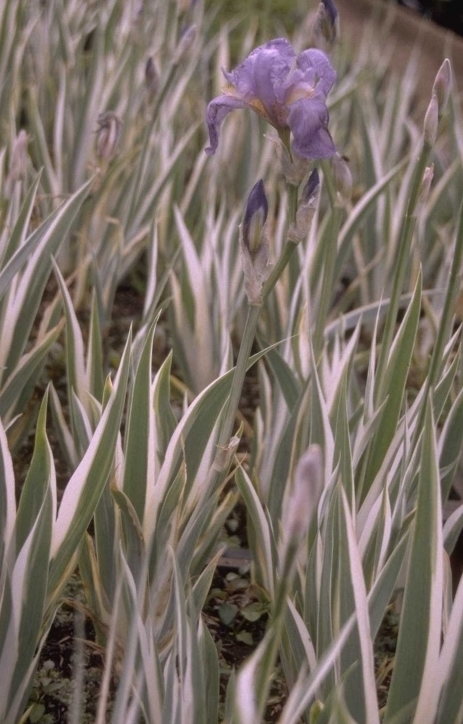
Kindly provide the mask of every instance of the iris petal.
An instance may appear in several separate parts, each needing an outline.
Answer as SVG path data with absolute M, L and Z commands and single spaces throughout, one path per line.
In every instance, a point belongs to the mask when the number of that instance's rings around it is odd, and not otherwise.
M 287 52 L 282 53 L 278 46 L 273 45 L 270 47 L 263 47 L 257 56 L 254 66 L 254 79 L 257 97 L 261 100 L 269 115 L 275 125 L 281 123 L 281 117 L 287 115 L 282 102 L 284 98 L 284 85 L 295 56 L 290 46 L 291 53 L 289 57 Z M 286 49 L 286 43 L 282 46 Z
M 210 146 L 205 149 L 206 155 L 213 155 L 218 148 L 219 132 L 220 126 L 224 119 L 231 111 L 248 107 L 247 103 L 241 99 L 228 95 L 222 95 L 211 101 L 208 105 L 206 113 L 206 121 L 208 126 L 210 142 Z
M 277 38 L 255 49 L 237 68 L 230 72 L 222 71 L 229 85 L 224 94 L 209 103 L 206 114 L 211 145 L 205 151 L 210 155 L 214 154 L 218 145 L 220 125 L 228 113 L 239 108 L 250 108 L 280 131 L 288 129 L 292 130 L 294 151 L 304 158 L 326 158 L 332 156 L 336 150 L 327 128 L 329 116 L 325 101 L 336 79 L 336 74 L 328 58 L 321 50 L 309 49 L 296 56 L 289 42 L 283 38 Z
M 318 81 L 317 88 L 326 97 L 336 81 L 336 73 L 331 64 L 328 58 L 322 51 L 315 49 L 311 49 L 301 52 L 297 58 L 297 67 L 306 72 L 315 72 Z
M 318 159 L 331 157 L 337 151 L 327 127 L 329 118 L 329 113 L 323 100 L 320 96 L 316 98 L 299 100 L 291 105 L 288 118 L 288 123 L 293 135 L 293 148 L 297 155 L 303 158 Z

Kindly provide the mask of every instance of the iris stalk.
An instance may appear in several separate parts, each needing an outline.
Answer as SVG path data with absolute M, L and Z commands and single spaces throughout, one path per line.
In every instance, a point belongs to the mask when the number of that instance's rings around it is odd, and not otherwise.
M 217 443 L 219 450 L 227 446 L 230 441 L 241 395 L 252 347 L 256 334 L 258 321 L 262 306 L 282 274 L 297 246 L 294 242 L 287 240 L 283 250 L 263 288 L 261 304 L 249 304 L 245 326 L 232 381 L 230 396 L 227 403 Z M 288 184 L 290 216 L 290 225 L 296 217 L 298 191 L 297 187 Z M 216 471 L 215 475 L 214 486 L 218 484 L 222 473 Z
M 329 114 L 325 101 L 336 79 L 336 74 L 326 54 L 314 48 L 296 54 L 287 40 L 283 38 L 276 38 L 255 49 L 237 68 L 230 72 L 221 69 L 227 83 L 223 93 L 208 104 L 206 115 L 210 144 L 205 150 L 208 155 L 215 154 L 219 141 L 220 128 L 227 115 L 234 110 L 248 109 L 256 113 L 277 130 L 282 144 L 291 161 L 292 155 L 310 161 L 332 157 L 337 152 L 328 129 Z M 287 238 L 284 248 L 274 267 L 256 295 L 250 299 L 245 327 L 232 382 L 230 396 L 226 406 L 218 440 L 219 451 L 229 445 L 250 355 L 262 306 L 291 259 L 297 245 L 293 239 Z M 288 184 L 289 202 L 289 218 L 288 231 L 295 222 L 298 203 L 298 185 Z M 219 462 L 217 458 L 213 486 L 217 484 L 224 471 L 219 468 Z

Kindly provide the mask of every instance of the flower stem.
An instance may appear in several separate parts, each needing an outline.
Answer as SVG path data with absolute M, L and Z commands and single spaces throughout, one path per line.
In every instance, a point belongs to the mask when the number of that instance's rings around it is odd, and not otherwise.
M 285 244 L 282 252 L 279 258 L 275 264 L 264 286 L 262 294 L 263 300 L 265 302 L 290 260 L 297 246 L 297 244 L 289 240 Z
M 226 405 L 217 443 L 219 452 L 224 447 L 229 445 L 233 430 L 234 423 L 239 404 L 248 363 L 256 333 L 258 321 L 262 306 L 286 267 L 297 245 L 291 241 L 287 241 L 282 252 L 262 290 L 262 304 L 248 304 L 246 322 L 236 364 L 231 387 L 230 396 Z M 291 224 L 296 216 L 298 196 L 298 187 L 288 186 L 289 204 L 289 218 Z M 223 471 L 215 471 L 214 475 L 213 488 L 217 485 L 223 474 Z
M 333 172 L 330 164 L 328 160 L 324 160 L 320 163 L 323 174 L 323 178 L 325 187 L 328 193 L 330 204 L 333 209 L 337 205 L 336 190 L 333 176 Z
M 287 183 L 288 194 L 289 212 L 289 224 L 295 223 L 298 204 L 298 187 Z

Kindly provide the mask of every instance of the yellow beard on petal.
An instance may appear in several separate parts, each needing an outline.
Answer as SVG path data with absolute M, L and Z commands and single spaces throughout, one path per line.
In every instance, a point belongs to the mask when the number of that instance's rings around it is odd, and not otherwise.
M 258 98 L 254 98 L 248 102 L 249 106 L 257 113 L 263 117 L 264 119 L 270 123 L 272 123 L 262 103 Z
M 257 97 L 249 99 L 243 97 L 237 93 L 236 89 L 233 85 L 229 84 L 223 88 L 224 94 L 237 98 L 243 101 L 255 112 L 261 116 L 265 120 L 272 125 L 274 125 L 274 123 L 268 114 L 265 108 L 262 103 Z
M 308 88 L 296 88 L 289 95 L 286 100 L 286 104 L 289 105 L 301 99 L 305 98 L 305 99 L 314 97 L 315 92 L 315 88 L 308 89 Z

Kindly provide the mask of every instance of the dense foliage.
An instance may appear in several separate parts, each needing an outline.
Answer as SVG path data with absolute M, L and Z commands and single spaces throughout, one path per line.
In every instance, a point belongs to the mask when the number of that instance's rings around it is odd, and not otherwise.
M 0 155 L 0 719 L 4 724 L 49 721 L 42 702 L 29 698 L 39 658 L 72 576 L 77 575 L 82 589 L 75 608 L 92 621 L 104 663 L 94 722 L 118 724 L 254 724 L 266 720 L 276 670 L 286 696 L 274 717 L 279 723 L 452 724 L 462 720 L 463 583 L 452 579 L 449 560 L 463 525 L 463 506 L 458 499 L 463 438 L 461 319 L 463 139 L 461 117 L 447 60 L 437 69 L 422 107 L 414 100 L 418 69 L 413 58 L 401 79 L 391 77 L 378 39 L 367 35 L 352 56 L 337 39 L 336 6 L 329 0 L 299 22 L 290 43 L 270 11 L 262 24 L 244 11 L 224 23 L 217 8 L 194 2 L 96 0 L 0 0 L 0 125 L 4 140 Z M 268 614 L 266 629 L 237 669 L 224 667 L 216 617 L 227 627 L 240 608 L 250 617 Z M 250 575 L 232 604 L 221 607 L 211 585 L 229 543 L 246 544 Z M 394 664 L 376 662 L 378 630 L 393 608 L 399 623 Z M 82 722 L 85 680 L 78 634 L 70 722 Z M 121 292 L 136 289 L 140 304 L 121 314 Z M 229 539 L 237 505 L 244 523 L 239 536 Z

